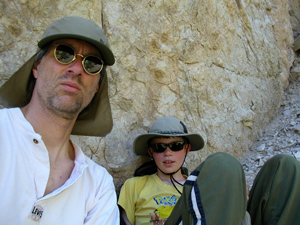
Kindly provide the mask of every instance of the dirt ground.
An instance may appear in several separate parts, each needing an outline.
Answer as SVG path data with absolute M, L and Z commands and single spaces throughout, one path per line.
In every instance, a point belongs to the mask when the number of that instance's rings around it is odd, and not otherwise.
M 298 77 L 293 80 L 285 90 L 285 98 L 281 105 L 279 110 L 275 118 L 266 128 L 263 132 L 262 135 L 254 144 L 247 155 L 241 160 L 249 186 L 251 187 L 254 180 L 256 176 L 260 169 L 267 160 L 273 156 L 279 154 L 287 154 L 292 156 L 296 158 L 300 161 L 300 77 Z

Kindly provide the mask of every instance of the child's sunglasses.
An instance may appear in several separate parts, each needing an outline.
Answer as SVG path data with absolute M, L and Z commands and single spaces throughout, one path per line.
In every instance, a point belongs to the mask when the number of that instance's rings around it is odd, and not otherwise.
M 150 144 L 150 146 L 153 151 L 157 153 L 161 153 L 165 151 L 168 146 L 172 151 L 179 151 L 183 149 L 185 142 L 183 141 L 175 141 L 177 142 L 173 142 L 168 144 L 162 143 L 158 143 Z
M 72 47 L 65 44 L 60 44 L 55 47 L 54 51 L 54 55 L 57 61 L 62 64 L 68 64 L 76 60 L 77 55 L 81 56 L 83 58 L 82 60 L 82 64 L 83 68 L 88 74 L 93 75 L 100 73 L 103 68 L 104 63 L 99 57 L 92 55 L 84 56 L 80 54 L 76 54 L 75 50 Z

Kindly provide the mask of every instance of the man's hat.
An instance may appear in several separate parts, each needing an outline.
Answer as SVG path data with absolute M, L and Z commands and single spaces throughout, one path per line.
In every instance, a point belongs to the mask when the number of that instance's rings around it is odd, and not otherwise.
M 42 38 L 38 43 L 38 47 L 41 48 L 52 41 L 60 39 L 77 39 L 85 41 L 91 44 L 98 49 L 102 56 L 105 65 L 113 65 L 115 61 L 114 55 L 110 49 L 107 38 L 104 33 L 103 29 L 95 23 L 93 21 L 79 17 L 64 17 L 54 22 L 48 26 L 43 35 Z M 110 132 L 113 124 L 112 119 L 111 109 L 108 96 L 108 84 L 105 66 L 101 72 L 101 84 L 90 105 L 87 109 L 80 113 L 72 130 L 72 134 L 76 135 L 99 136 L 104 136 Z M 5 107 L 22 107 L 28 104 L 27 97 L 28 96 L 27 87 L 34 61 L 35 54 L 16 72 L 9 78 L 9 80 L 0 87 L 0 103 Z
M 148 155 L 148 141 L 153 138 L 158 137 L 176 137 L 176 136 L 180 137 L 184 137 L 188 139 L 191 146 L 191 151 L 201 150 L 205 146 L 204 140 L 201 135 L 194 133 L 189 134 L 185 125 L 178 119 L 174 117 L 163 117 L 156 120 L 152 125 L 149 130 L 147 134 L 143 134 L 136 137 L 133 144 L 134 153 L 137 155 Z

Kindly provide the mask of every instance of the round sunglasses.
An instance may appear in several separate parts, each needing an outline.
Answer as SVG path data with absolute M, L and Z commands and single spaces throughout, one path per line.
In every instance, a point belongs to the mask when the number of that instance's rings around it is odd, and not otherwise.
M 158 143 L 150 144 L 149 147 L 156 153 L 161 153 L 165 151 L 168 146 L 172 151 L 178 151 L 182 150 L 185 144 L 185 142 L 183 141 L 176 141 L 168 144 L 162 143 Z
M 76 60 L 77 55 L 81 56 L 83 58 L 82 60 L 82 64 L 83 68 L 88 74 L 92 75 L 96 75 L 100 73 L 103 68 L 104 64 L 104 63 L 98 56 L 90 55 L 84 57 L 84 56 L 80 54 L 76 54 L 75 50 L 72 47 L 65 44 L 60 44 L 55 47 L 54 52 L 55 59 L 60 63 L 63 64 L 69 64 L 74 61 Z

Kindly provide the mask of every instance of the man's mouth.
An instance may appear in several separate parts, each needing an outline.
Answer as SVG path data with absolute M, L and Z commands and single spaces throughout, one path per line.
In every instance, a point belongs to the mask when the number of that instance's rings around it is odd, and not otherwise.
M 80 88 L 77 83 L 69 81 L 65 81 L 60 84 L 64 87 L 64 89 L 72 93 L 76 93 L 76 92 L 80 91 Z

